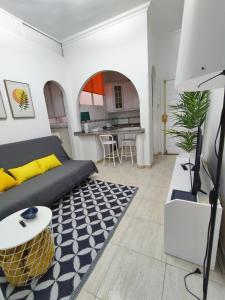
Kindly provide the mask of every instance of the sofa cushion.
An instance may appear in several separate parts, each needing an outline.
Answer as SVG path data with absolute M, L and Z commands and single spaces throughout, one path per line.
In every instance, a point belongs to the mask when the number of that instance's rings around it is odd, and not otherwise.
M 0 169 L 0 192 L 2 192 L 7 190 L 17 185 L 18 183 L 14 178 L 5 172 L 4 173 L 4 169 Z
M 43 173 L 44 173 L 49 170 L 62 165 L 62 164 L 55 155 L 56 154 L 51 154 L 53 155 L 46 156 L 37 160 L 36 161 L 36 162 L 41 170 L 42 172 Z
M 10 169 L 8 171 L 17 181 L 19 184 L 25 181 L 38 175 L 42 174 L 42 171 L 36 161 L 33 161 L 31 162 L 19 167 Z

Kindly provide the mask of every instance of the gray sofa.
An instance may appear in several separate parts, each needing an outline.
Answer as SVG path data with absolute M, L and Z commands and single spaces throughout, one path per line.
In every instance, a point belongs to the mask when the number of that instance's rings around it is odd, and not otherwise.
M 46 137 L 8 144 L 0 145 L 0 168 L 4 168 L 5 170 L 23 165 L 31 161 L 54 153 L 63 165 L 31 179 L 0 194 L 0 220 L 1 220 L 14 212 L 24 208 L 38 205 L 49 206 L 55 201 L 61 197 L 75 186 L 79 184 L 92 174 L 98 171 L 95 165 L 92 161 L 87 161 L 71 160 L 62 147 L 60 139 L 54 135 Z

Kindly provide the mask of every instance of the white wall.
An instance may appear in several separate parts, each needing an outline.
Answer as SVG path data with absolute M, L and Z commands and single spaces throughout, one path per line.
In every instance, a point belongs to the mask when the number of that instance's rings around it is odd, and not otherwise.
M 180 38 L 180 30 L 176 31 L 174 31 L 166 34 L 162 36 L 158 39 L 157 64 L 157 73 L 158 77 L 162 80 L 170 80 L 175 79 L 176 70 L 178 54 Z
M 65 71 L 63 58 L 61 55 L 61 49 L 60 45 L 26 27 L 17 19 L 1 11 L 0 12 L 0 70 L 0 88 L 7 114 L 7 120 L 0 120 L 0 144 L 49 135 L 51 134 L 46 107 L 43 90 L 45 83 L 50 80 L 54 80 L 61 84 L 66 89 Z M 10 109 L 3 81 L 5 79 L 29 83 L 36 117 L 33 119 L 13 119 Z
M 71 93 L 73 100 L 70 104 L 70 110 L 74 110 L 73 127 L 74 131 L 80 131 L 79 114 L 79 106 L 78 97 L 80 90 L 87 78 L 100 71 L 105 70 L 111 70 L 120 72 L 129 78 L 134 84 L 138 92 L 140 99 L 140 104 L 141 126 L 145 129 L 144 152 L 144 163 L 149 166 L 152 162 L 152 146 L 150 143 L 150 112 L 151 108 L 149 102 L 148 61 L 147 26 L 147 12 L 142 12 L 131 17 L 107 25 L 100 30 L 94 31 L 77 39 L 73 39 L 64 43 L 63 47 L 68 70 L 68 74 L 72 88 Z M 78 151 L 78 157 L 82 157 L 75 139 L 74 145 Z
M 156 68 L 157 60 L 156 62 L 157 56 L 157 35 L 155 31 L 153 19 L 153 12 L 150 4 L 150 6 L 147 13 L 148 20 L 147 24 L 148 40 L 148 59 L 149 79 L 148 77 L 149 83 L 149 99 L 150 105 L 152 108 L 152 112 L 150 115 L 150 122 L 151 138 L 153 142 L 153 151 L 155 155 L 159 152 L 158 147 L 158 133 L 157 131 L 159 120 L 158 121 L 159 115 L 156 93 Z
M 161 116 L 164 112 L 165 96 L 164 81 L 175 79 L 177 62 L 179 46 L 180 38 L 180 30 L 176 31 L 173 31 L 159 37 L 156 42 L 157 46 L 156 68 L 157 82 L 157 93 L 156 98 L 157 106 L 160 102 L 160 110 L 158 118 L 157 130 L 156 134 L 160 139 L 157 144 L 158 145 L 157 150 L 164 153 L 165 149 L 164 141 L 163 124 L 161 121 Z

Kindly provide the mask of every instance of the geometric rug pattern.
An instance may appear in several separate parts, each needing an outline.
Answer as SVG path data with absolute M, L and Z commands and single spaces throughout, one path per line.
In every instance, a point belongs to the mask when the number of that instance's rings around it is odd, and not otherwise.
M 2 272 L 0 272 L 0 285 L 5 299 L 12 300 L 22 299 L 27 300 L 64 300 L 75 299 L 101 254 L 108 241 L 126 209 L 136 193 L 137 188 L 123 185 L 105 182 L 98 180 L 88 179 L 79 186 L 74 188 L 72 191 L 56 202 L 51 207 L 53 215 L 52 223 L 55 243 L 55 258 L 52 266 L 45 275 L 38 279 L 32 280 L 30 285 L 23 287 L 15 287 L 7 282 Z

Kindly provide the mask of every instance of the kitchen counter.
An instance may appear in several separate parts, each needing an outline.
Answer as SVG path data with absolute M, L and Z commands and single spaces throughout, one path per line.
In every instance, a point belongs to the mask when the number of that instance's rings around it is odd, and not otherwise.
M 50 123 L 50 128 L 53 129 L 64 128 L 68 128 L 68 124 L 66 123 L 52 123 L 51 125 Z
M 99 131 L 90 131 L 89 133 L 81 132 L 74 132 L 74 136 L 89 136 L 107 134 L 115 135 L 116 134 L 137 134 L 144 133 L 146 129 L 134 127 L 127 127 L 123 128 L 123 127 L 121 128 L 117 128 L 107 129 Z
M 114 128 L 97 131 L 90 131 L 89 133 L 79 132 L 74 132 L 75 140 L 76 141 L 79 153 L 79 159 L 84 159 L 93 160 L 95 163 L 103 159 L 103 151 L 102 146 L 100 142 L 99 135 L 106 134 L 114 135 L 118 135 L 118 144 L 122 134 L 135 134 L 136 138 L 136 149 L 137 167 L 144 167 L 144 146 L 143 148 L 144 142 L 145 134 L 145 129 L 138 126 L 115 126 Z

